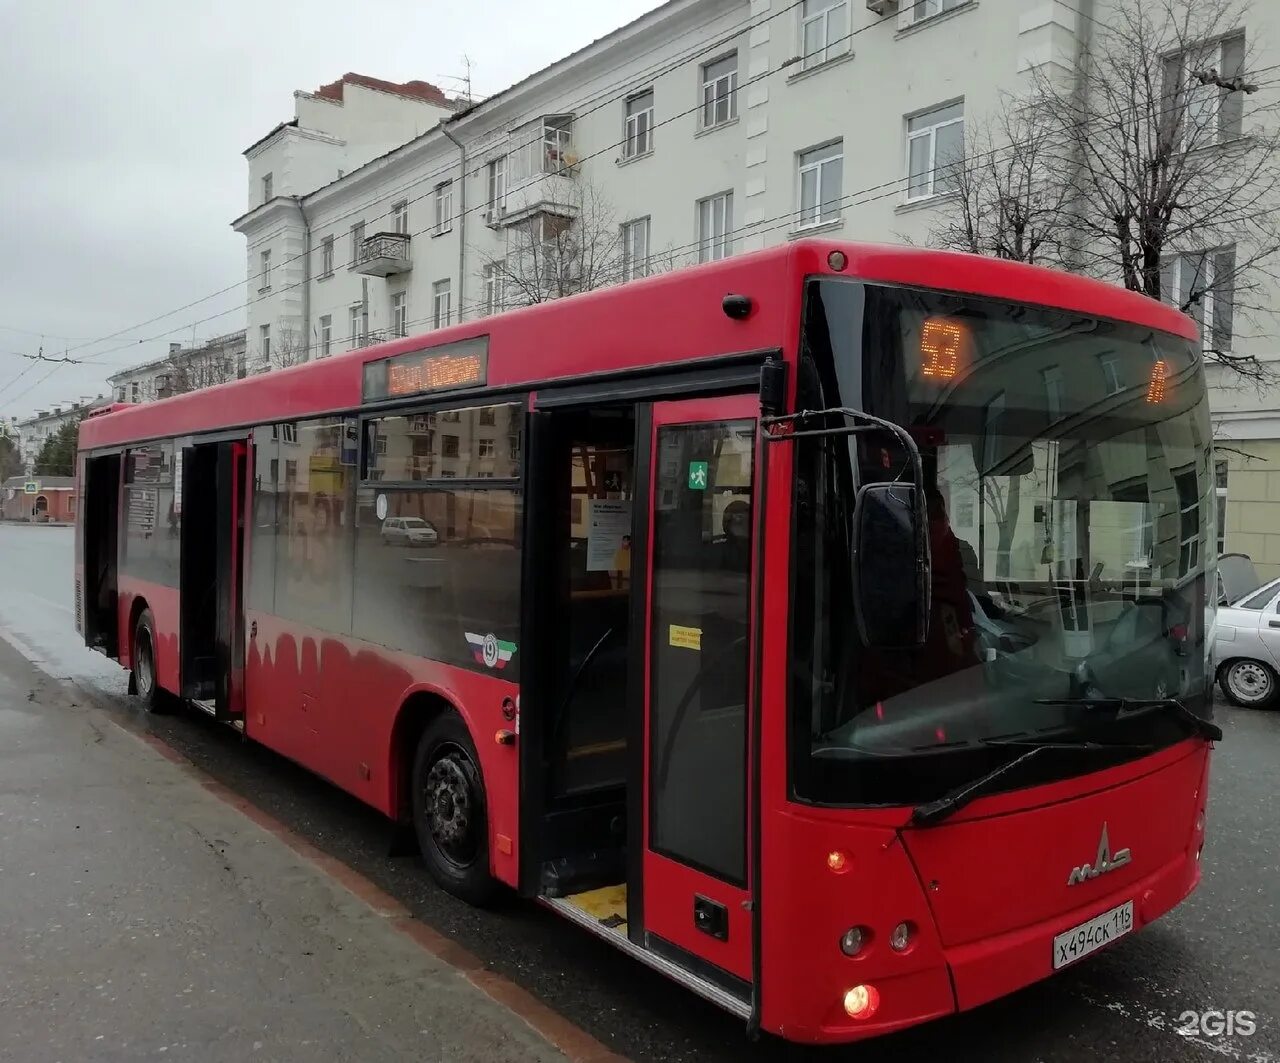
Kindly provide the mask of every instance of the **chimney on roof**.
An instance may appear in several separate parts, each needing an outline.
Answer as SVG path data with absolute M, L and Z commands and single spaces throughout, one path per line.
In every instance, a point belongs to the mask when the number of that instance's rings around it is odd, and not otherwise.
M 55 417 L 61 415 L 62 411 L 61 407 L 54 407 L 52 412 Z
M 169 342 L 169 356 L 172 357 L 181 351 L 183 345 L 179 342 Z

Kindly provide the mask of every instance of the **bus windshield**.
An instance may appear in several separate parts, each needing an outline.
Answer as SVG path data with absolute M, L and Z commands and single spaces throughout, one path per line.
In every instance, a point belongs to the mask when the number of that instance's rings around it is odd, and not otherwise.
M 905 454 L 888 433 L 797 438 L 793 614 L 790 640 L 793 792 L 802 799 L 835 804 L 901 804 L 928 800 L 1042 742 L 1063 748 L 1001 781 L 1009 789 L 1095 770 L 1173 743 L 1188 734 L 1173 714 L 1099 709 L 1099 699 L 1178 699 L 1198 715 L 1209 713 L 1205 585 L 1213 570 L 1214 508 L 1210 429 L 1201 358 L 1195 343 L 1150 328 L 1059 311 L 938 292 L 815 279 L 807 289 L 797 409 L 857 408 L 908 428 L 920 451 L 924 467 L 931 562 L 931 600 L 926 643 L 907 650 L 868 649 L 860 640 L 853 610 L 851 544 L 853 505 L 858 485 L 905 476 Z

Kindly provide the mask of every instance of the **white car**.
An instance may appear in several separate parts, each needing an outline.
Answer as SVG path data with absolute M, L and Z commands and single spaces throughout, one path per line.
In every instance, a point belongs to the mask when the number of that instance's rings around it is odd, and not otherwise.
M 1280 700 L 1280 578 L 1258 586 L 1255 580 L 1240 577 L 1233 581 L 1227 579 L 1228 572 L 1224 567 L 1222 580 L 1226 603 L 1219 605 L 1216 613 L 1213 664 L 1222 693 L 1232 704 L 1254 708 L 1270 708 Z M 1251 581 L 1254 585 L 1246 591 L 1242 591 Z
M 381 534 L 383 543 L 389 545 L 420 546 L 431 546 L 439 543 L 437 529 L 424 519 L 415 517 L 391 517 L 383 522 Z

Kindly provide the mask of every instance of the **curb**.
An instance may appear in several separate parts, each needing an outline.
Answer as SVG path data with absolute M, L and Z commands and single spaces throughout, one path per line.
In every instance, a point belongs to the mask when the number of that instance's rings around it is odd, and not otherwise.
M 183 771 L 206 792 L 236 810 L 306 860 L 431 955 L 454 970 L 489 999 L 514 1014 L 573 1063 L 628 1063 L 627 1058 L 618 1054 L 515 982 L 487 968 L 483 961 L 455 941 L 415 918 L 406 906 L 350 866 L 314 845 L 288 826 L 208 774 L 163 739 L 137 726 L 132 720 L 120 719 L 114 706 L 103 715 L 117 729 L 150 748 Z M 99 695 L 73 680 L 64 682 L 93 706 L 101 708 Z

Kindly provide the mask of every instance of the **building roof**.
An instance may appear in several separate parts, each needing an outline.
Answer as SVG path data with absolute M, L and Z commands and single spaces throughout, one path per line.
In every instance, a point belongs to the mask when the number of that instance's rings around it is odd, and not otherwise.
M 313 95 L 326 99 L 343 101 L 345 84 L 354 84 L 371 89 L 417 99 L 443 107 L 452 107 L 453 103 L 448 99 L 440 88 L 426 81 L 415 80 L 404 83 L 396 83 L 353 72 L 346 72 L 340 79 L 320 87 Z
M 11 489 L 21 489 L 28 480 L 34 480 L 39 482 L 42 490 L 67 490 L 74 489 L 76 482 L 75 478 L 70 476 L 44 476 L 36 474 L 30 477 L 20 475 L 12 477 L 0 484 L 0 488 Z
M 278 124 L 266 134 L 254 142 L 245 149 L 242 154 L 247 155 L 255 149 L 269 140 L 284 129 L 298 126 L 298 119 L 295 117 L 294 119 L 282 122 Z

